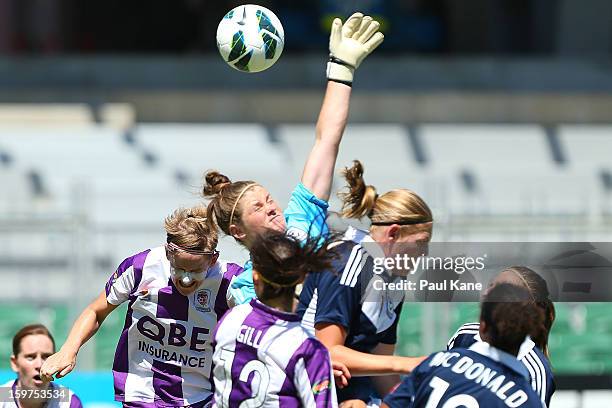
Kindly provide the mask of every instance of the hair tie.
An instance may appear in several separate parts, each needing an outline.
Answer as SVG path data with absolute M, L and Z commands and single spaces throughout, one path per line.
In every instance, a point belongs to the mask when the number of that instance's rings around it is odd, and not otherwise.
M 296 286 L 300 283 L 301 278 L 298 278 L 294 283 L 286 284 L 281 284 L 274 282 L 271 281 L 264 277 L 262 273 L 258 273 L 259 277 L 266 283 L 272 286 L 283 288 L 295 287 Z
M 239 201 L 246 191 L 251 187 L 257 185 L 257 183 L 251 183 L 244 187 L 243 189 L 238 196 L 232 209 L 229 221 L 229 223 L 228 227 L 233 224 L 233 219 L 235 211 L 236 208 Z

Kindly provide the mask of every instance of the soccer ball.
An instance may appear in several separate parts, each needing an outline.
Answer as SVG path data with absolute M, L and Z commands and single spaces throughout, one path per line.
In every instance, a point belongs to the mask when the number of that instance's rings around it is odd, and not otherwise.
M 225 15 L 219 24 L 216 38 L 219 51 L 224 60 L 232 67 L 242 72 L 260 72 L 272 66 L 279 59 L 284 47 L 284 31 L 280 21 L 275 14 L 265 7 L 254 5 L 243 5 L 235 8 Z

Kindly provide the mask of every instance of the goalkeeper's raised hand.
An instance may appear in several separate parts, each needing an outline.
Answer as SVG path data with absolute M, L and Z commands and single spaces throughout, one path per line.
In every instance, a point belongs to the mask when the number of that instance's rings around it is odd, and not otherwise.
M 355 13 L 343 23 L 338 17 L 332 23 L 330 39 L 330 59 L 327 68 L 327 79 L 345 84 L 351 85 L 353 81 L 354 71 L 368 55 L 382 43 L 384 39 L 384 35 L 378 31 L 380 24 L 369 16 L 365 16 L 361 13 Z

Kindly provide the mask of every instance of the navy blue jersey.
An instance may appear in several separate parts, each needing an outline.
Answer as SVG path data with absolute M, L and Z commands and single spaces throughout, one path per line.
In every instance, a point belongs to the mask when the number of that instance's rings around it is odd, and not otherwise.
M 517 358 L 526 368 L 529 374 L 529 380 L 534 391 L 539 395 L 542 402 L 549 406 L 551 399 L 556 387 L 551 365 L 548 359 L 532 340 L 527 339 L 520 348 Z M 447 350 L 458 348 L 468 348 L 477 342 L 482 341 L 479 335 L 480 323 L 469 323 L 461 326 L 447 344 Z
M 543 404 L 530 385 L 526 368 L 513 356 L 491 346 L 485 342 L 477 342 L 468 349 L 459 348 L 449 351 L 432 354 L 416 368 L 410 376 L 404 379 L 398 388 L 383 400 L 391 408 L 423 407 L 432 408 L 440 407 L 451 408 L 505 408 L 509 407 L 534 408 L 542 408 Z
M 396 344 L 396 332 L 403 300 L 397 293 L 388 293 L 382 290 L 375 290 L 374 282 L 390 279 L 386 274 L 378 275 L 373 273 L 373 257 L 357 242 L 345 240 L 334 244 L 339 255 L 330 270 L 309 274 L 303 286 L 297 311 L 302 318 L 302 325 L 308 331 L 314 333 L 314 325 L 328 323 L 340 325 L 346 330 L 347 336 L 345 346 L 364 353 L 371 353 L 378 344 Z M 339 402 L 351 398 L 368 399 L 369 377 L 351 380 L 348 387 L 338 391 Z

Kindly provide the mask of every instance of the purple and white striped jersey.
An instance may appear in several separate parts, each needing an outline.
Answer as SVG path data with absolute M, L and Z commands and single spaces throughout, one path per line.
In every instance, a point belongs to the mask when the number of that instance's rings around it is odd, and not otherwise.
M 51 382 L 46 392 L 50 392 L 53 397 L 54 393 L 58 398 L 49 398 L 44 405 L 44 408 L 83 408 L 82 403 L 79 397 L 71 390 L 65 387 L 62 387 L 55 383 Z M 19 408 L 18 400 L 14 398 L 18 380 L 16 379 L 0 385 L 0 388 L 5 389 L 11 389 L 13 398 L 10 400 L 0 401 L 0 408 Z
M 338 407 L 330 359 L 328 351 L 316 338 L 312 337 L 301 327 L 299 316 L 291 313 L 284 313 L 269 307 L 254 298 L 250 303 L 237 306 L 230 310 L 219 323 L 213 336 L 214 348 L 214 378 L 215 386 L 214 407 L 260 407 L 264 408 L 305 407 Z
M 113 368 L 116 401 L 152 403 L 159 407 L 176 407 L 200 403 L 212 400 L 212 353 L 211 334 L 217 322 L 228 309 L 226 294 L 232 276 L 241 272 L 241 266 L 219 261 L 209 269 L 205 280 L 193 294 L 187 297 L 178 292 L 170 279 L 170 262 L 166 259 L 165 247 L 158 247 L 140 253 L 124 260 L 106 284 L 106 297 L 108 302 L 114 305 L 129 301 L 124 327 L 118 342 Z

